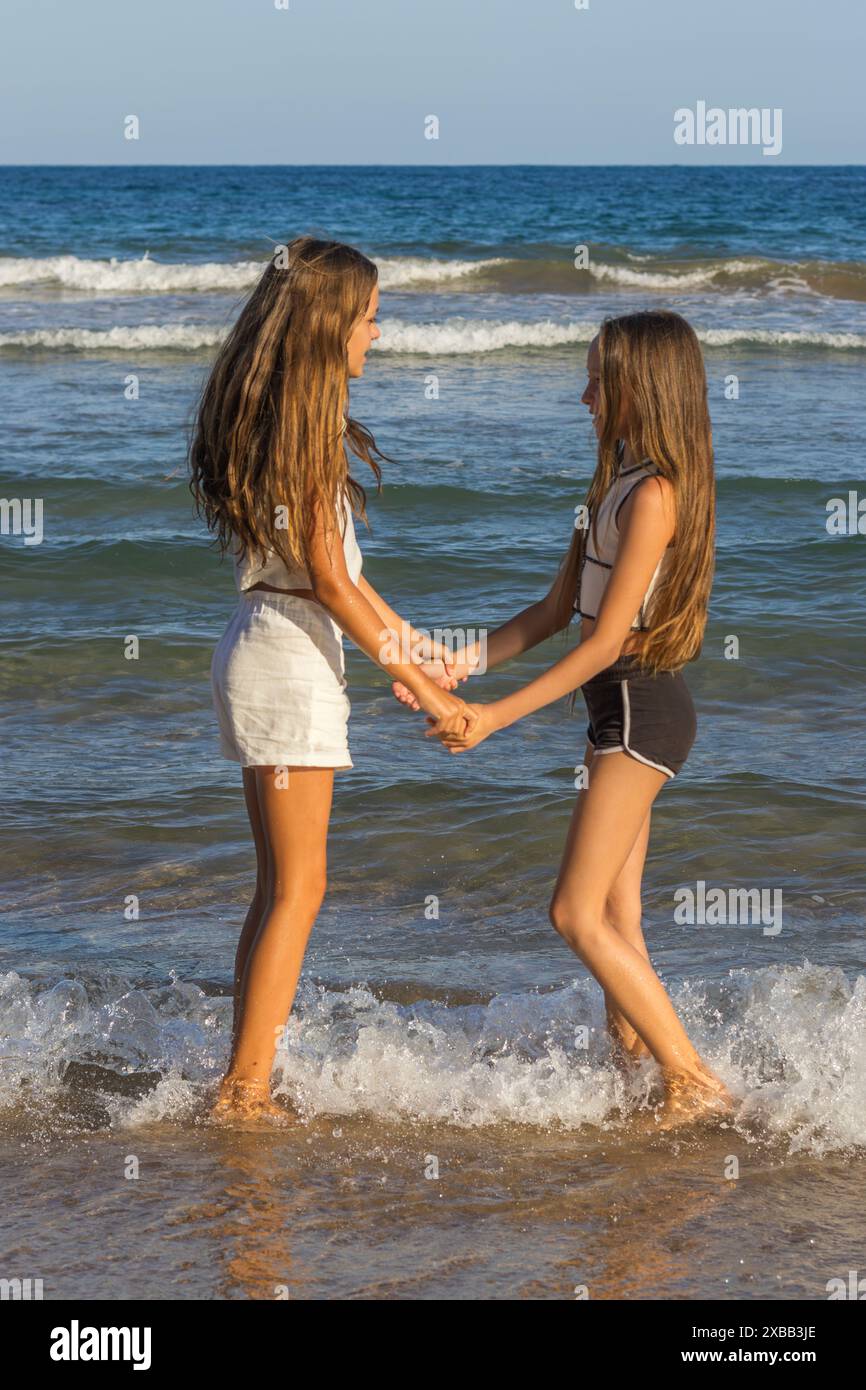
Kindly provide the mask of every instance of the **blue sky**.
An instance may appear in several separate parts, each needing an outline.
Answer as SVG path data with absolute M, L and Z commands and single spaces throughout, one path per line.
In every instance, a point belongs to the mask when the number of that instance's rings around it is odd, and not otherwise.
M 759 148 L 678 146 L 673 142 L 674 110 L 686 106 L 782 108 L 784 145 L 773 163 L 862 163 L 864 158 L 864 48 L 866 13 L 861 0 L 593 0 L 580 12 L 572 0 L 291 0 L 287 11 L 275 8 L 274 0 L 76 0 L 3 0 L 3 50 L 0 56 L 0 162 L 7 164 L 304 163 L 369 164 L 552 163 L 556 164 L 766 162 Z M 132 113 L 140 120 L 140 140 L 123 139 L 123 120 Z M 424 118 L 438 116 L 439 140 L 424 139 Z

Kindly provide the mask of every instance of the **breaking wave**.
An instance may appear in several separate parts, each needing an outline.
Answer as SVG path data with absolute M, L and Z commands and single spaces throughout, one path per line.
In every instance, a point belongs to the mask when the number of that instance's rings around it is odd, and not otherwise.
M 658 1068 L 647 1060 L 626 1080 L 613 1064 L 604 1030 L 603 1001 L 595 984 L 582 979 L 547 992 L 522 991 L 461 1002 L 381 996 L 366 985 L 337 989 L 304 981 L 274 1068 L 275 1087 L 305 1116 L 368 1114 L 384 1119 L 433 1120 L 468 1127 L 514 1124 L 572 1129 L 585 1125 L 615 1129 L 624 1115 L 658 1102 Z M 31 981 L 11 971 L 0 979 L 0 1123 L 23 1125 L 39 1110 L 43 1127 L 53 1110 L 66 1124 L 78 1108 L 106 1127 L 195 1120 L 202 1113 L 227 1062 L 232 1002 L 214 986 L 174 979 L 160 985 L 135 985 L 114 972 L 90 970 L 50 981 Z M 826 1153 L 866 1147 L 866 976 L 850 981 L 840 969 L 803 964 L 734 971 L 721 983 L 688 982 L 674 990 L 674 1002 L 696 1046 L 729 1085 L 738 1102 L 733 1122 L 786 1141 L 790 1152 Z

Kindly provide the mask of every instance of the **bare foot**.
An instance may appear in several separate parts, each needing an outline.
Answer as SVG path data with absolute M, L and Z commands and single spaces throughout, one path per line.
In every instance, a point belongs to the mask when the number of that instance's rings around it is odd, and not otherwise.
M 288 1124 L 290 1117 L 286 1109 L 271 1098 L 268 1081 L 262 1080 L 251 1081 L 227 1077 L 223 1081 L 219 1095 L 209 1117 L 212 1122 L 227 1124 L 263 1120 Z
M 735 1102 L 724 1083 L 700 1061 L 696 1068 L 688 1073 L 662 1067 L 666 1093 L 661 1116 L 657 1121 L 657 1129 L 667 1130 L 705 1118 L 728 1115 L 732 1110 Z

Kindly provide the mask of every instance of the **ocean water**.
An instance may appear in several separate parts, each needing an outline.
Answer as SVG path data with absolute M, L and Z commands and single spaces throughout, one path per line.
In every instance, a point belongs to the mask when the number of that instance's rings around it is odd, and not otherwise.
M 266 1298 L 285 1283 L 295 1297 L 448 1298 L 614 1298 L 825 1299 L 827 1280 L 866 1266 L 862 1235 L 866 1157 L 866 996 L 863 846 L 864 535 L 827 531 L 830 499 L 866 498 L 863 395 L 866 360 L 866 172 L 860 168 L 5 168 L 0 169 L 0 409 L 5 424 L 0 496 L 42 501 L 42 540 L 2 535 L 3 934 L 0 940 L 0 1152 L 6 1193 L 2 1275 L 44 1278 L 46 1297 Z M 274 245 L 306 229 L 355 242 L 380 264 L 382 335 L 352 405 L 393 460 L 358 532 L 369 579 L 416 625 L 491 629 L 546 591 L 593 469 L 592 427 L 580 402 L 586 346 L 604 315 L 652 305 L 678 309 L 695 325 L 705 349 L 718 478 L 718 567 L 704 653 L 686 672 L 698 712 L 699 736 L 685 771 L 658 799 L 645 880 L 645 929 L 652 956 L 695 1041 L 739 1098 L 728 1129 L 661 1137 L 638 1128 L 659 1090 L 652 1063 L 623 1078 L 607 1052 L 600 991 L 548 925 L 547 908 L 574 800 L 586 718 L 554 705 L 457 760 L 423 737 L 424 722 L 393 702 L 385 676 L 348 647 L 353 770 L 336 777 L 328 898 L 314 932 L 276 1083 L 301 1116 L 288 1132 L 218 1133 L 201 1123 L 228 1053 L 231 966 L 254 869 L 237 768 L 219 758 L 208 684 L 209 657 L 235 602 L 232 577 L 192 514 L 184 467 L 186 430 L 213 353 Z M 782 895 L 782 928 L 678 922 L 677 890 L 698 885 Z M 566 647 L 560 637 L 479 682 L 471 696 L 494 699 L 553 663 Z

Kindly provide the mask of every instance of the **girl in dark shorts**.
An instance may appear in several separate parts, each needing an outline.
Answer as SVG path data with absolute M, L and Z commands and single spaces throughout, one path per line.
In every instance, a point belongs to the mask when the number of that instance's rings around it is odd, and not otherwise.
M 714 475 L 705 371 L 696 334 L 678 314 L 657 310 L 607 319 L 589 348 L 583 402 L 591 412 L 598 441 L 597 467 L 568 552 L 549 594 L 487 637 L 484 668 L 507 661 L 566 628 L 574 612 L 581 616 L 581 643 L 541 676 L 498 702 L 469 706 L 469 715 L 427 721 L 450 752 L 466 752 L 494 732 L 580 688 L 588 708 L 587 784 L 575 806 L 550 910 L 553 926 L 595 976 L 604 990 L 609 1030 L 623 1058 L 656 1057 L 665 1083 L 664 1126 L 731 1109 L 729 1091 L 697 1055 L 649 958 L 641 927 L 641 880 L 650 831 L 651 807 L 661 787 L 681 770 L 696 734 L 695 713 L 681 668 L 699 655 L 706 623 L 714 560 Z M 462 679 L 481 666 L 478 644 L 455 655 L 455 674 Z

